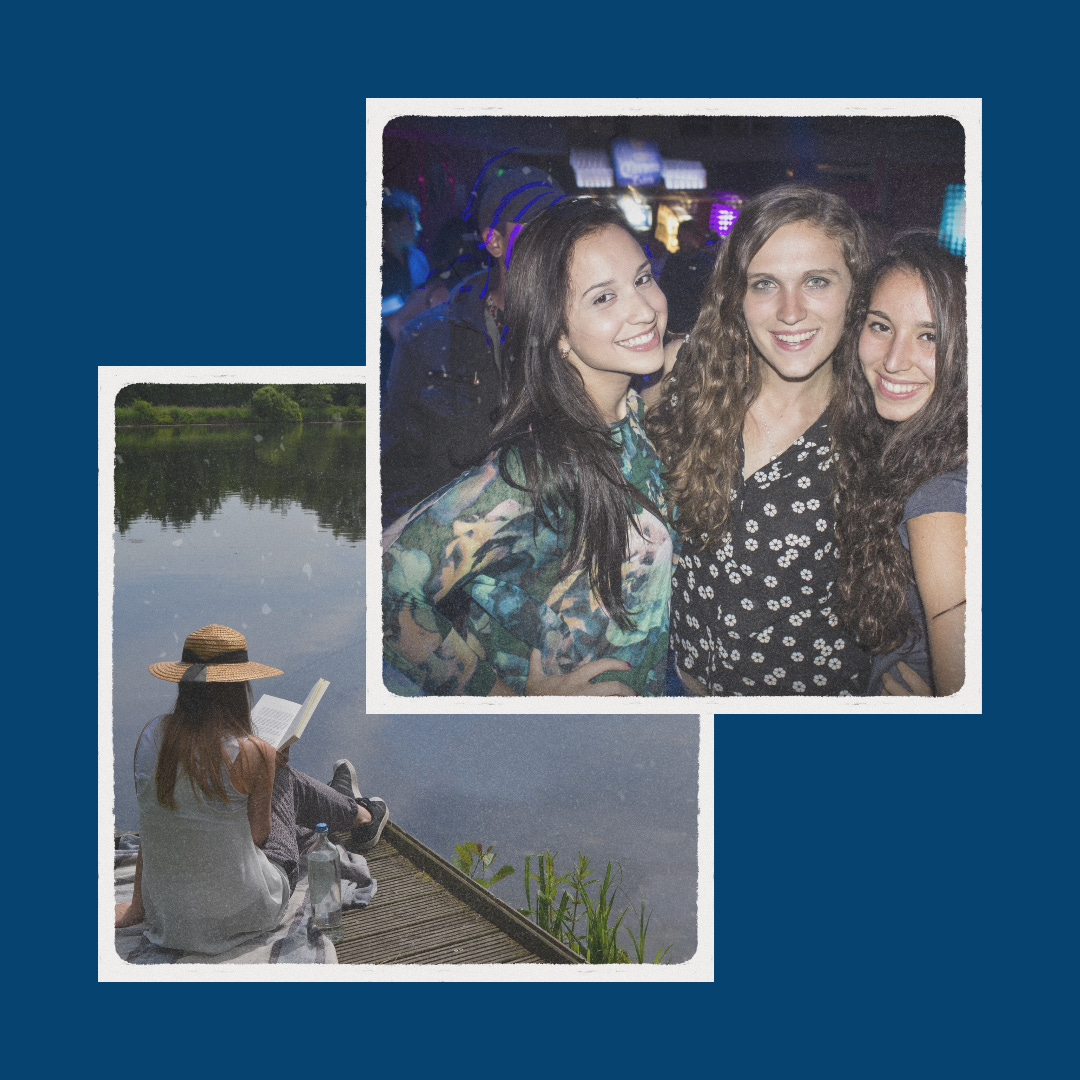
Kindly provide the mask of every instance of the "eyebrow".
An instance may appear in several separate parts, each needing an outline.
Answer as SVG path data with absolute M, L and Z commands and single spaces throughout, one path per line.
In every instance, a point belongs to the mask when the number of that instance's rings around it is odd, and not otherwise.
M 611 286 L 615 283 L 613 279 L 611 279 L 592 285 L 583 291 L 582 297 L 586 296 L 597 289 Z M 639 266 L 635 272 L 635 275 L 640 274 L 643 269 L 647 267 L 651 270 L 651 264 L 647 258 Z
M 802 276 L 806 277 L 830 274 L 837 276 L 841 276 L 840 271 L 834 268 L 823 268 L 805 270 Z M 748 280 L 752 280 L 767 277 L 774 278 L 779 276 L 771 272 L 765 271 L 748 274 Z
M 869 310 L 866 314 L 876 316 L 891 322 L 897 321 L 883 311 L 875 310 Z M 938 329 L 936 322 L 920 322 L 916 323 L 917 327 L 933 329 Z

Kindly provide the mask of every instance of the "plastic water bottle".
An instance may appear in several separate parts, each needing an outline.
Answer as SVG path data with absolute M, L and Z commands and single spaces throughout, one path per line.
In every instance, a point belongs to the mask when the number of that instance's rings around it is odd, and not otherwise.
M 341 871 L 339 850 L 329 837 L 327 825 L 321 823 L 316 826 L 316 840 L 307 855 L 308 865 L 309 891 L 313 924 L 328 934 L 332 942 L 340 942 L 342 935 Z

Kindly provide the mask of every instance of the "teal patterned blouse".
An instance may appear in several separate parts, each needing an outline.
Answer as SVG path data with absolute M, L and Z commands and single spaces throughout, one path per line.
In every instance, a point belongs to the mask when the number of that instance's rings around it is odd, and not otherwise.
M 676 534 L 651 512 L 636 508 L 636 527 L 629 530 L 629 555 L 623 565 L 623 596 L 634 627 L 624 632 L 603 611 L 581 564 L 564 578 L 559 573 L 564 539 L 535 514 L 531 496 L 503 481 L 494 454 L 403 516 L 383 533 L 384 662 L 405 679 L 387 683 L 394 692 L 436 695 L 487 695 L 498 677 L 523 695 L 531 648 L 540 649 L 546 675 L 565 673 L 590 660 L 612 657 L 628 661 L 631 670 L 601 674 L 595 681 L 617 679 L 644 696 L 664 695 L 671 577 L 678 550 Z M 665 514 L 661 463 L 643 428 L 644 402 L 630 390 L 626 416 L 610 429 L 620 446 L 623 476 Z

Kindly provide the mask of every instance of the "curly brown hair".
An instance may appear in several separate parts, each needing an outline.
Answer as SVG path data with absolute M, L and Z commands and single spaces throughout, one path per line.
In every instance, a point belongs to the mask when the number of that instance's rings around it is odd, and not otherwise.
M 750 339 L 743 312 L 749 266 L 755 255 L 781 226 L 803 221 L 819 228 L 840 244 L 853 283 L 844 333 L 837 355 L 857 325 L 853 300 L 870 268 L 866 237 L 860 218 L 842 197 L 808 186 L 784 185 L 757 196 L 743 207 L 707 285 L 700 315 L 671 375 L 663 384 L 662 403 L 651 412 L 646 426 L 666 467 L 665 478 L 671 498 L 678 507 L 677 526 L 686 538 L 719 543 L 741 478 L 741 439 L 746 413 L 762 388 L 760 361 Z M 747 364 L 748 348 L 759 362 Z
M 922 410 L 898 423 L 881 418 L 858 357 L 858 336 L 849 342 L 837 366 L 831 432 L 838 458 L 836 472 L 839 615 L 865 646 L 878 653 L 898 648 L 916 629 L 905 595 L 913 578 L 912 559 L 898 532 L 906 501 L 921 484 L 959 467 L 967 461 L 967 361 L 965 264 L 940 247 L 935 233 L 911 229 L 895 237 L 858 299 L 859 321 L 864 323 L 875 287 L 894 269 L 916 274 L 922 282 L 937 330 L 934 390 Z

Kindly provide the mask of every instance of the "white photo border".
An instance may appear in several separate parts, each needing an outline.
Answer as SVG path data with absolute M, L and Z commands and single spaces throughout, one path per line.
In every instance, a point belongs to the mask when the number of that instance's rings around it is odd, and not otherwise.
M 982 103 L 978 98 L 828 98 L 602 99 L 524 98 L 515 99 L 369 98 L 367 102 L 367 288 L 366 353 L 374 392 L 368 400 L 368 538 L 381 535 L 381 492 L 378 463 L 378 377 L 381 252 L 381 197 L 383 177 L 383 131 L 386 123 L 397 116 L 416 115 L 458 117 L 477 116 L 675 115 L 780 116 L 951 116 L 964 125 L 965 137 L 968 321 L 969 355 L 981 357 L 982 237 Z M 969 370 L 969 448 L 966 667 L 966 686 L 949 698 L 893 697 L 773 697 L 701 698 L 702 716 L 760 713 L 885 714 L 982 713 L 982 363 L 975 363 Z M 366 678 L 369 713 L 572 713 L 577 702 L 591 712 L 626 713 L 625 699 L 616 697 L 534 698 L 476 697 L 402 697 L 388 692 L 383 681 L 381 653 L 370 646 L 382 638 L 381 609 L 370 599 L 381 595 L 381 559 L 375 547 L 369 553 Z M 689 698 L 638 698 L 633 710 L 663 714 L 686 714 Z

